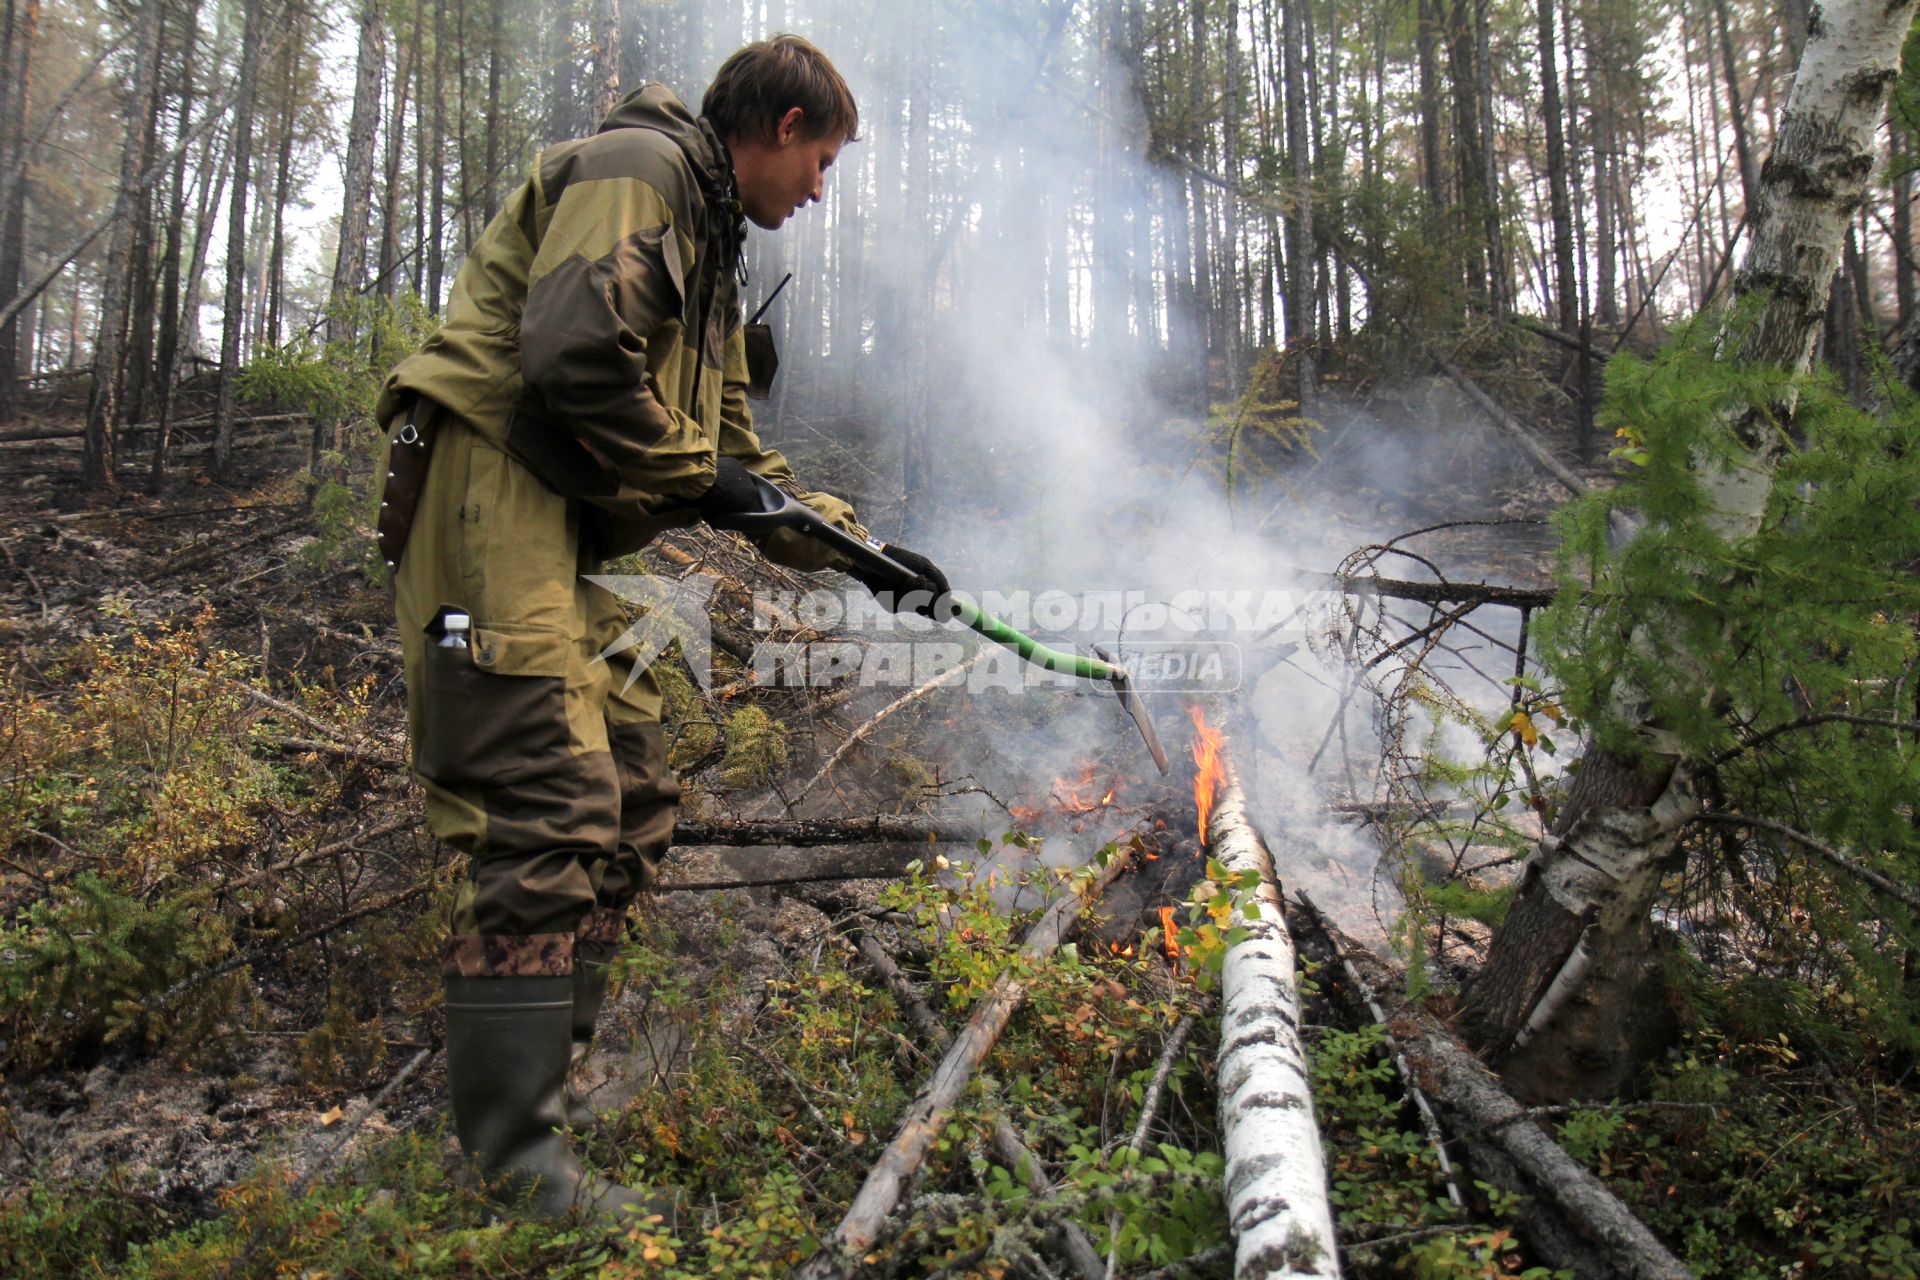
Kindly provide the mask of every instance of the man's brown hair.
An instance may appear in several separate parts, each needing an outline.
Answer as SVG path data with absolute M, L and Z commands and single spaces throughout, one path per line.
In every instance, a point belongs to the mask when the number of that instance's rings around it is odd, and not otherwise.
M 804 135 L 813 139 L 835 132 L 849 141 L 855 140 L 859 113 L 849 87 L 823 52 L 801 36 L 783 33 L 744 46 L 726 60 L 704 95 L 701 110 L 723 138 L 741 137 L 769 143 L 775 141 L 778 124 L 789 110 L 797 106 L 804 112 Z

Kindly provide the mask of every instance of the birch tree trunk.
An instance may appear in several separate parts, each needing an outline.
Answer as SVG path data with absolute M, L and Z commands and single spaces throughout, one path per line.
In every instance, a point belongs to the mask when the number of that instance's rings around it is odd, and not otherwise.
M 1528 1097 L 1617 1096 L 1634 1079 L 1647 1046 L 1634 1033 L 1645 1025 L 1654 966 L 1648 913 L 1682 828 L 1697 810 L 1685 758 L 1647 713 L 1639 691 L 1616 687 L 1612 714 L 1636 726 L 1643 751 L 1633 759 L 1589 745 L 1556 827 L 1537 849 L 1481 974 L 1466 995 L 1462 1011 L 1481 1051 L 1497 1058 L 1509 1086 Z M 1757 311 L 1731 355 L 1740 361 L 1807 370 L 1852 216 L 1862 200 L 1875 158 L 1875 136 L 1917 0 L 1830 0 L 1810 34 L 1769 160 L 1759 176 L 1749 255 L 1733 281 L 1736 299 L 1757 299 Z M 1792 409 L 1791 403 L 1756 407 L 1726 425 L 1739 450 L 1731 462 L 1697 461 L 1696 469 L 1715 513 L 1713 531 L 1732 542 L 1753 535 L 1763 519 L 1786 436 L 1773 423 Z M 1650 609 L 1635 637 L 1650 644 L 1663 619 Z
M 130 278 L 141 217 L 146 202 L 139 183 L 147 166 L 151 116 L 157 102 L 153 89 L 158 70 L 162 7 L 156 0 L 141 8 L 135 54 L 136 70 L 123 146 L 117 200 L 133 206 L 114 225 L 100 302 L 100 323 L 95 345 L 91 389 L 83 452 L 83 483 L 90 491 L 110 488 L 114 485 L 115 451 L 131 282 Z

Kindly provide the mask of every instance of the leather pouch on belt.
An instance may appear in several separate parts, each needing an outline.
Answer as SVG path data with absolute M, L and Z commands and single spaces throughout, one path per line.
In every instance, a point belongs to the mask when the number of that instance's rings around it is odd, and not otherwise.
M 425 482 L 441 409 L 435 402 L 419 396 L 396 419 L 397 425 L 388 442 L 388 469 L 376 526 L 377 543 L 389 573 L 396 572 L 405 549 Z

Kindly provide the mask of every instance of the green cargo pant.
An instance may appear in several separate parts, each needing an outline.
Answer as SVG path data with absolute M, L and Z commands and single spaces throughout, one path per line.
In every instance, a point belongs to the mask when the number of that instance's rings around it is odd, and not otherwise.
M 628 626 L 615 596 L 582 576 L 598 569 L 580 537 L 580 510 L 456 417 L 443 416 L 407 548 L 395 577 L 396 607 L 406 669 L 414 770 L 426 794 L 428 820 L 435 835 L 469 857 L 468 875 L 454 902 L 443 967 L 448 976 L 503 977 L 570 973 L 574 940 L 617 940 L 630 903 L 649 884 L 670 841 L 680 789 L 666 762 L 659 686 L 643 667 L 629 686 L 634 661 L 625 653 L 601 656 Z M 427 629 L 446 605 L 470 614 L 468 648 L 439 647 Z

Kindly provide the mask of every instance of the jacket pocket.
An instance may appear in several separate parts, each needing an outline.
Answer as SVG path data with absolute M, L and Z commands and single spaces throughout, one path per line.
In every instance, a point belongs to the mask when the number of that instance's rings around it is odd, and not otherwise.
M 564 635 L 513 628 L 475 627 L 470 649 L 430 646 L 425 654 L 421 735 L 416 751 L 416 767 L 423 777 L 441 786 L 492 785 L 562 767 L 571 755 L 571 738 L 567 719 L 564 674 L 568 643 Z

